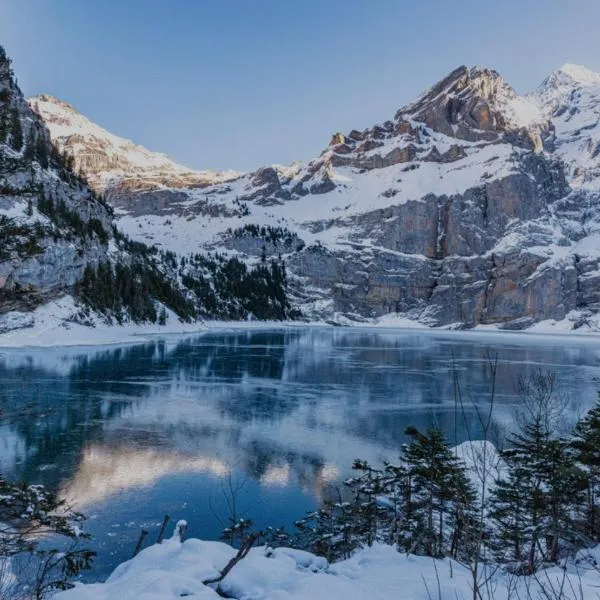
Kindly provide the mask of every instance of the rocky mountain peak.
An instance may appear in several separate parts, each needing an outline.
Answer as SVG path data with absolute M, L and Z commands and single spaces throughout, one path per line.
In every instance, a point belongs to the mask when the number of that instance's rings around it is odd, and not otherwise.
M 571 187 L 596 190 L 600 179 L 600 75 L 582 66 L 571 64 L 566 64 L 547 77 L 532 96 L 533 100 L 538 103 L 541 112 L 548 118 L 552 120 L 555 155 L 564 162 Z
M 40 117 L 49 129 L 53 141 L 62 152 L 66 152 L 74 157 L 76 170 L 84 172 L 90 184 L 96 191 L 108 195 L 115 194 L 120 197 L 130 189 L 152 191 L 163 187 L 188 188 L 202 187 L 238 177 L 239 173 L 232 171 L 196 171 L 178 164 L 164 154 L 151 151 L 129 140 L 115 135 L 94 123 L 66 102 L 48 95 L 39 95 L 28 100 L 31 107 Z
M 479 67 L 460 66 L 426 92 L 414 102 L 399 110 L 395 116 L 398 121 L 415 121 L 423 123 L 433 130 L 448 136 L 468 141 L 502 141 L 509 132 L 514 139 L 514 133 L 526 127 L 537 118 L 537 108 L 533 102 L 519 96 L 495 70 Z M 534 148 L 539 146 L 539 142 L 526 134 L 521 136 L 519 143 Z
M 454 70 L 419 98 L 415 104 L 425 104 L 434 100 L 441 95 L 466 99 L 473 97 L 485 100 L 491 100 L 501 92 L 507 90 L 511 93 L 515 93 L 495 70 L 476 66 L 468 67 L 463 65 Z
M 600 74 L 597 73 L 583 66 L 570 63 L 566 63 L 560 68 L 549 75 L 542 83 L 538 89 L 538 93 L 542 93 L 563 88 L 570 88 L 583 87 L 593 85 L 600 85 Z
M 45 94 L 41 94 L 34 97 L 30 98 L 29 102 L 32 104 L 42 103 L 51 104 L 55 105 L 66 111 L 73 112 L 71 113 L 80 114 L 73 106 L 66 102 L 54 96 Z

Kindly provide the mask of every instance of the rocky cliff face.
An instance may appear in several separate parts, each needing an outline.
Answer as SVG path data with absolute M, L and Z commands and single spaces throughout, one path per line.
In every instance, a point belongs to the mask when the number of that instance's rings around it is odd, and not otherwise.
M 79 280 L 87 263 L 97 262 L 107 255 L 108 247 L 107 243 L 112 221 L 112 209 L 93 193 L 73 174 L 52 149 L 49 133 L 24 99 L 13 78 L 8 58 L 0 46 L 0 313 L 14 309 L 31 308 L 49 298 L 62 294 Z
M 522 328 L 544 319 L 569 319 L 579 327 L 600 309 L 600 75 L 569 64 L 546 79 L 534 94 L 520 97 L 494 70 L 460 67 L 389 120 L 367 129 L 335 134 L 321 155 L 308 163 L 288 167 L 270 166 L 245 175 L 223 174 L 188 185 L 173 179 L 158 183 L 120 162 L 120 181 L 144 180 L 141 191 L 132 184 L 117 201 L 111 190 L 113 167 L 97 161 L 92 166 L 75 144 L 76 131 L 47 108 L 59 101 L 35 98 L 31 104 L 45 120 L 54 140 L 73 153 L 86 175 L 122 209 L 119 226 L 136 238 L 186 254 L 200 247 L 241 253 L 251 261 L 262 255 L 283 254 L 299 301 L 307 313 L 330 317 L 337 312 L 354 319 L 375 318 L 393 312 L 432 326 L 493 324 L 505 328 Z M 115 145 L 116 161 L 124 160 Z
M 115 229 L 113 217 L 114 211 L 73 169 L 73 158 L 53 145 L 47 128 L 23 97 L 16 83 L 6 54 L 0 46 L 0 332 L 35 325 L 35 316 L 30 313 L 40 305 L 62 296 L 75 296 L 63 300 L 55 320 L 68 327 L 67 322 L 74 321 L 88 325 L 99 319 L 117 321 L 166 322 L 168 308 L 183 320 L 189 321 L 200 315 L 214 315 L 228 307 L 239 319 L 246 316 L 233 293 L 226 296 L 220 287 L 213 289 L 209 278 L 199 279 L 199 269 L 185 274 L 189 287 L 183 284 L 175 255 L 134 243 Z M 271 269 L 271 285 L 255 303 L 261 307 L 268 306 L 269 294 L 278 294 L 280 310 L 287 310 L 284 286 L 285 280 L 276 266 Z M 80 157 L 80 164 L 95 165 L 99 164 Z M 213 300 L 211 307 L 206 306 L 205 298 Z M 209 263 L 215 273 L 220 265 Z

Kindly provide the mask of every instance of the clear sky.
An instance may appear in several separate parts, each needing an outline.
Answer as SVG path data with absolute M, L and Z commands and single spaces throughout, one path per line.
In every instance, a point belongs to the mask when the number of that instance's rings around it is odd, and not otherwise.
M 259 0 L 0 0 L 0 41 L 12 57 L 20 85 L 27 96 L 47 92 L 68 102 L 94 121 L 117 134 L 167 154 L 188 167 L 249 170 L 265 164 L 307 160 L 319 154 L 334 132 L 366 127 L 393 117 L 394 111 L 461 64 L 495 67 L 518 91 L 528 91 L 564 62 L 574 62 L 600 72 L 600 0 Z

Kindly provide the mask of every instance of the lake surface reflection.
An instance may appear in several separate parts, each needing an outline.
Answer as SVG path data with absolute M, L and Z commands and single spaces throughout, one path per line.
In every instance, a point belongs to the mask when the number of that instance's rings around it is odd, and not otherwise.
M 467 404 L 487 401 L 490 387 L 488 357 L 497 356 L 499 363 L 495 415 L 498 425 L 509 426 L 519 401 L 516 380 L 539 369 L 554 371 L 572 402 L 573 415 L 595 403 L 600 373 L 600 345 L 591 340 L 474 334 L 310 328 L 294 329 L 217 332 L 187 337 L 169 337 L 141 344 L 119 347 L 0 351 L 0 470 L 5 477 L 43 483 L 57 490 L 88 516 L 87 526 L 99 555 L 90 579 L 105 578 L 120 561 L 129 558 L 142 526 L 151 530 L 149 541 L 153 541 L 164 514 L 189 521 L 189 535 L 217 539 L 222 528 L 217 518 L 227 513 L 220 486 L 230 470 L 235 481 L 246 482 L 238 500 L 243 512 L 260 526 L 290 524 L 320 502 L 327 490 L 347 477 L 354 457 L 376 462 L 397 457 L 408 424 L 423 428 L 435 424 L 443 428 L 451 441 L 465 440 L 467 426 L 476 437 L 478 430 L 476 413 L 470 408 L 464 419 L 455 415 L 453 364 Z

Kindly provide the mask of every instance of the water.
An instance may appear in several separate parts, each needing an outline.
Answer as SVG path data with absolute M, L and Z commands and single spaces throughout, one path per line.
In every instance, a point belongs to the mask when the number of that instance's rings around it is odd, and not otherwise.
M 93 536 L 92 546 L 99 555 L 89 579 L 104 579 L 118 563 L 130 557 L 142 526 L 150 531 L 149 541 L 155 539 L 164 514 L 189 521 L 189 535 L 216 540 L 227 512 L 224 491 L 229 483 L 241 487 L 237 504 L 241 515 L 253 518 L 258 525 L 289 525 L 318 504 L 331 488 L 348 476 L 353 459 L 360 457 L 375 463 L 397 457 L 408 424 L 423 428 L 436 423 L 454 442 L 479 434 L 473 403 L 485 406 L 489 398 L 489 357 L 498 357 L 495 421 L 510 428 L 518 401 L 517 380 L 539 369 L 554 371 L 571 401 L 571 416 L 593 404 L 600 386 L 600 345 L 596 341 L 507 335 L 445 334 L 315 328 L 285 330 L 221 332 L 192 337 L 171 337 L 131 346 L 0 351 L 0 470 L 5 477 L 43 483 L 60 492 L 89 517 L 85 527 Z M 466 408 L 466 419 L 456 417 L 453 370 L 457 373 Z

